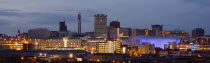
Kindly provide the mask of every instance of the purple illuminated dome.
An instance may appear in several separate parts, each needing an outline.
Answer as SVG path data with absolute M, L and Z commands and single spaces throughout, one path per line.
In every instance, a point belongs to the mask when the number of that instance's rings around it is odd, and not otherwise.
M 155 46 L 155 47 L 159 47 L 164 48 L 164 44 L 168 44 L 174 42 L 179 43 L 180 42 L 180 38 L 175 36 L 145 36 L 139 35 L 141 36 L 137 36 L 131 39 L 131 45 L 133 46 L 137 46 L 143 43 L 148 43 L 156 45 Z

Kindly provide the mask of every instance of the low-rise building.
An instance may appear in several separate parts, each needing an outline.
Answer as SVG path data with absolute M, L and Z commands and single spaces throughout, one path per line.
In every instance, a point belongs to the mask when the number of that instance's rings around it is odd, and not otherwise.
M 155 45 L 153 44 L 148 43 L 144 43 L 138 46 L 138 54 L 155 54 Z

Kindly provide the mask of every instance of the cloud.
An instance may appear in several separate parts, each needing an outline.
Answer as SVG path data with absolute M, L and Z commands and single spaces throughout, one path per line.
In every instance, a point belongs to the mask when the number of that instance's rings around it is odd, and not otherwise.
M 0 8 L 0 16 L 11 16 L 20 17 L 24 15 L 22 15 L 18 13 L 16 13 L 20 10 L 12 9 L 6 9 Z
M 62 21 L 66 21 L 66 23 L 68 27 L 69 30 L 72 31 L 77 30 L 77 15 L 78 11 L 74 10 L 70 10 L 66 9 L 62 10 L 57 10 L 49 12 L 41 11 L 43 12 L 37 11 L 29 12 L 25 12 L 21 10 L 13 9 L 5 9 L 1 8 L 0 11 L 0 19 L 3 18 L 0 21 L 0 24 L 5 24 L 1 26 L 6 26 L 7 29 L 12 29 L 12 27 L 15 27 L 15 29 L 20 29 L 24 31 L 25 32 L 27 32 L 28 29 L 37 28 L 47 28 L 51 30 L 58 30 L 59 22 Z M 92 16 L 96 13 L 93 11 L 88 9 L 86 10 L 80 10 L 80 11 L 82 14 L 82 26 L 89 27 L 91 28 L 93 26 L 85 25 L 92 23 L 93 18 Z M 13 34 L 17 33 L 13 31 L 15 31 L 17 30 L 14 30 L 9 32 L 13 32 L 12 34 Z M 6 25 L 9 24 L 11 25 Z M 2 31 L 5 32 L 7 31 Z
M 0 27 L 7 25 L 8 25 L 12 22 L 11 21 L 3 19 L 0 19 Z
M 18 27 L 25 31 L 26 31 L 31 28 L 44 27 L 48 28 L 52 30 L 58 30 L 58 22 L 61 21 L 65 20 L 68 27 L 70 31 L 76 31 L 77 29 L 77 14 L 79 10 L 82 14 L 82 30 L 83 32 L 88 31 L 92 31 L 93 29 L 94 18 L 93 15 L 99 13 L 107 14 L 108 16 L 108 22 L 115 20 L 119 20 L 121 23 L 122 27 L 143 28 L 150 28 L 151 24 L 156 24 L 171 25 L 173 26 L 164 26 L 166 30 L 174 29 L 179 27 L 184 30 L 190 31 L 195 28 L 200 27 L 201 27 L 207 30 L 205 31 L 210 31 L 209 26 L 210 20 L 209 15 L 210 17 L 210 1 L 208 0 L 58 0 L 39 0 L 33 1 L 23 0 L 19 1 L 11 0 L 4 0 L 0 1 L 0 19 L 9 21 L 9 27 L 14 27 L 18 28 Z M 207 32 L 207 34 L 210 34 L 210 32 Z M 13 33 L 14 31 L 9 30 Z M 7 29 L 11 29 L 13 28 L 9 28 Z M 22 26 L 17 26 L 20 25 Z

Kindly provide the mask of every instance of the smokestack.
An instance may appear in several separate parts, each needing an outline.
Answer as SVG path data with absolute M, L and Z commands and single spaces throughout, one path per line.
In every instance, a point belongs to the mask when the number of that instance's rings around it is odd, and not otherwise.
M 78 16 L 78 34 L 81 34 L 81 13 L 79 11 Z

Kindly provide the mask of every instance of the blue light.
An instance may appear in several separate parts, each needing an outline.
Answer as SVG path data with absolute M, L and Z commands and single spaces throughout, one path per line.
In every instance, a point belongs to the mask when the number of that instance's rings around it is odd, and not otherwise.
M 164 48 L 164 44 L 168 44 L 174 42 L 179 43 L 180 42 L 180 38 L 179 37 L 171 36 L 159 36 L 161 37 L 153 36 L 145 36 L 139 35 L 141 36 L 137 36 L 132 39 L 136 39 L 136 43 L 133 43 L 134 45 L 137 44 L 139 45 L 146 42 L 147 43 L 153 44 L 156 46 L 154 47 L 159 47 Z

